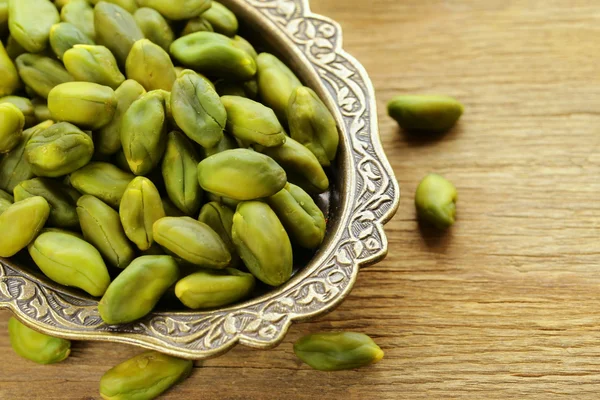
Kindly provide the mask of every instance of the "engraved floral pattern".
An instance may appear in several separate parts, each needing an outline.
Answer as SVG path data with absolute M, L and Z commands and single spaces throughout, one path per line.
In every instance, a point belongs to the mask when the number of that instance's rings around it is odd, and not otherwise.
M 320 79 L 339 113 L 348 142 L 350 159 L 348 185 L 353 189 L 347 194 L 346 209 L 341 213 L 338 232 L 334 243 L 314 262 L 296 279 L 271 295 L 240 306 L 223 310 L 188 313 L 154 313 L 139 321 L 121 326 L 106 326 L 99 317 L 95 301 L 69 295 L 46 285 L 33 276 L 22 273 L 18 267 L 6 262 L 0 263 L 0 307 L 10 308 L 20 319 L 42 331 L 74 339 L 107 340 L 134 344 L 182 357 L 198 359 L 216 355 L 227 350 L 237 342 L 250 346 L 264 348 L 275 346 L 282 339 L 292 321 L 306 319 L 328 311 L 344 299 L 351 289 L 360 266 L 376 261 L 385 255 L 388 244 L 382 226 L 394 213 L 398 203 L 399 189 L 379 143 L 373 89 L 366 73 L 360 64 L 341 49 L 342 34 L 339 26 L 331 20 L 311 13 L 306 0 L 245 0 L 246 4 L 259 12 L 299 50 Z

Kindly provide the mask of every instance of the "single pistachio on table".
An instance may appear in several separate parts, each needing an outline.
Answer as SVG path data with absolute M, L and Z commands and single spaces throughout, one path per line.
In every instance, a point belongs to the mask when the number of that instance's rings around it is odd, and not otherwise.
M 161 89 L 170 92 L 177 77 L 169 54 L 163 48 L 147 39 L 140 39 L 134 43 L 128 56 L 126 62 L 126 70 L 127 78 L 135 80 L 143 86 L 148 91 Z
M 69 82 L 58 85 L 51 90 L 48 96 L 48 107 L 53 118 L 58 121 L 65 121 L 75 124 L 84 129 L 89 129 L 93 130 L 101 128 L 109 123 L 112 119 L 115 113 L 117 105 L 117 100 L 113 89 L 109 87 L 90 82 Z
M 126 10 L 118 5 L 100 1 L 94 8 L 94 21 L 96 33 L 95 39 L 98 44 L 106 46 L 113 54 L 121 66 L 125 65 L 127 57 L 134 43 L 139 40 L 144 38 L 143 32 L 141 31 L 132 15 Z
M 78 81 L 91 82 L 110 87 L 114 89 L 118 88 L 125 80 L 125 76 L 120 71 L 115 58 L 109 49 L 105 46 L 77 44 L 65 52 L 63 58 L 63 62 L 68 72 Z
M 21 110 L 11 103 L 0 103 L 0 153 L 7 153 L 16 147 L 22 139 L 23 135 L 23 130 L 25 122 L 25 118 Z
M 198 219 L 200 222 L 204 223 L 210 227 L 219 235 L 223 242 L 227 247 L 232 257 L 231 266 L 236 268 L 240 261 L 240 259 L 233 242 L 232 235 L 233 218 L 234 212 L 228 207 L 218 202 L 209 202 L 204 205 L 201 210 Z
M 225 244 L 216 232 L 207 225 L 189 217 L 165 217 L 154 223 L 153 230 L 154 240 L 164 248 L 184 260 L 198 266 L 214 269 L 222 269 L 227 267 L 231 261 L 231 256 Z
M 0 230 L 4 236 L 2 241 L 0 241 L 0 257 L 11 257 L 24 248 L 33 240 L 43 227 L 50 213 L 50 207 L 47 201 L 43 197 L 35 196 L 15 203 L 8 207 L 0 216 Z
M 147 39 L 158 45 L 168 52 L 171 44 L 175 39 L 175 35 L 171 27 L 165 18 L 157 11 L 151 8 L 143 7 L 136 10 L 133 15 L 136 22 Z
M 49 33 L 52 26 L 60 21 L 59 13 L 53 3 L 48 0 L 9 0 L 9 28 L 12 36 L 29 52 L 34 53 L 43 51 L 48 45 Z
M 29 253 L 36 264 L 47 277 L 60 284 L 81 289 L 98 298 L 104 294 L 110 282 L 110 277 L 106 266 L 99 252 L 94 246 L 72 234 L 54 231 L 47 231 L 38 236 L 28 247 Z
M 240 202 L 233 217 L 232 236 L 233 242 L 241 258 L 248 269 L 257 279 L 270 286 L 278 286 L 289 280 L 292 274 L 293 262 L 292 248 L 289 237 L 280 221 L 275 213 L 266 203 L 257 201 Z
M 93 140 L 84 132 L 72 124 L 65 122 L 61 122 L 51 126 L 44 130 L 36 134 L 29 139 L 25 149 L 25 153 L 26 159 L 35 175 L 49 177 L 57 177 L 66 175 L 88 164 L 94 152 Z
M 147 7 L 155 9 L 165 17 L 172 20 L 181 20 L 193 18 L 203 13 L 211 7 L 211 0 L 173 0 L 169 1 L 159 0 L 137 0 L 138 5 L 141 7 Z
M 62 22 L 52 26 L 50 33 L 50 45 L 55 55 L 61 60 L 66 51 L 72 48 L 76 45 L 95 45 L 94 41 L 91 39 L 74 25 L 67 22 Z
M 454 98 L 446 96 L 426 95 L 403 95 L 393 98 L 388 104 L 388 114 L 399 123 L 402 129 L 409 131 L 418 131 L 432 133 L 441 133 L 447 131 L 453 127 L 461 116 L 464 110 L 463 105 Z
M 178 281 L 175 287 L 175 294 L 184 305 L 192 309 L 203 309 L 220 307 L 234 303 L 247 297 L 252 291 L 255 285 L 255 279 L 252 274 L 243 272 L 232 268 L 228 268 L 220 271 L 200 271 L 187 276 Z
M 44 98 L 48 98 L 50 91 L 55 87 L 60 84 L 74 81 L 73 77 L 67 72 L 62 63 L 51 58 L 40 55 L 26 53 L 17 57 L 15 62 L 19 75 L 25 84 L 29 87 L 39 96 Z
M 87 0 L 72 0 L 62 7 L 60 15 L 62 21 L 70 23 L 77 27 L 81 32 L 94 41 L 96 35 L 94 17 L 94 10 L 90 5 Z
M 239 24 L 235 14 L 219 2 L 212 0 L 212 6 L 202 14 L 202 17 L 206 19 L 212 26 L 215 32 L 231 37 L 235 36 L 237 32 Z
M 20 356 L 40 364 L 52 364 L 60 362 L 66 359 L 70 354 L 71 342 L 67 340 L 54 337 L 40 333 L 30 328 L 19 321 L 15 318 L 11 317 L 8 322 L 8 328 L 11 346 L 16 353 Z
M 457 191 L 452 183 L 438 174 L 428 174 L 420 183 L 417 188 L 415 196 L 415 204 L 419 218 L 432 224 L 440 229 L 445 229 L 454 224 L 456 211 Z
M 193 361 L 175 358 L 152 350 L 138 355 L 112 368 L 103 375 L 100 381 L 100 393 L 102 398 L 106 400 L 149 400 L 157 397 L 174 385 L 182 381 L 191 374 L 193 367 Z
M 212 26 L 201 14 L 200 16 L 190 19 L 186 24 L 182 31 L 180 36 L 185 36 L 196 32 L 200 32 L 204 31 L 209 32 L 215 32 Z
M 122 197 L 128 185 L 135 177 L 133 174 L 124 171 L 109 163 L 103 162 L 92 162 L 70 174 L 70 184 L 82 194 L 88 194 L 96 197 L 108 204 L 114 208 L 118 208 Z
M 98 304 L 98 311 L 104 322 L 111 325 L 132 322 L 150 313 L 168 288 L 176 282 L 179 276 L 178 265 L 171 256 L 143 256 L 133 260 L 125 270 L 121 272 L 109 286 L 104 295 Z
M 79 198 L 76 210 L 85 240 L 95 246 L 101 254 L 112 266 L 123 269 L 128 266 L 135 257 L 135 251 L 124 232 L 118 212 L 96 197 L 88 195 L 84 195 Z
M 368 336 L 362 333 L 346 332 L 334 332 L 330 333 L 319 333 L 307 335 L 299 339 L 294 345 L 294 352 L 301 360 L 316 370 L 325 371 L 333 371 L 354 369 L 378 362 L 383 358 L 384 353 L 378 345 Z
M 22 113 L 24 117 L 24 128 L 28 128 L 38 123 L 38 120 L 36 119 L 35 110 L 33 102 L 29 98 L 18 96 L 11 95 L 0 98 L 0 104 L 9 103 L 17 107 Z
M 0 73 L 3 78 L 0 83 L 0 97 L 6 96 L 12 94 L 18 90 L 21 84 L 17 70 L 15 65 L 9 56 L 4 46 L 0 40 Z

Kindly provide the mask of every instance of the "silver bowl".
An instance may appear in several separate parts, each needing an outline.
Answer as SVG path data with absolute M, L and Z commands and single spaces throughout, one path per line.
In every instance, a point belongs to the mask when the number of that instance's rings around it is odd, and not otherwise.
M 39 331 L 66 339 L 119 342 L 131 344 L 184 358 L 202 359 L 219 355 L 238 343 L 257 348 L 272 348 L 282 340 L 292 322 L 310 320 L 331 310 L 341 303 L 351 290 L 361 267 L 381 260 L 387 254 L 387 240 L 382 227 L 396 212 L 399 198 L 399 187 L 380 143 L 374 90 L 364 67 L 342 49 L 342 32 L 340 26 L 330 19 L 311 13 L 307 0 L 221 0 L 231 9 L 288 63 L 305 83 L 316 91 L 334 114 L 341 132 L 340 148 L 337 164 L 333 169 L 332 188 L 322 203 L 329 206 L 328 232 L 324 243 L 313 259 L 286 284 L 259 297 L 230 307 L 207 311 L 154 312 L 138 322 L 116 326 L 105 325 L 97 312 L 97 300 L 54 284 L 29 268 L 7 260 L 0 260 L 0 308 L 9 308 L 19 320 Z

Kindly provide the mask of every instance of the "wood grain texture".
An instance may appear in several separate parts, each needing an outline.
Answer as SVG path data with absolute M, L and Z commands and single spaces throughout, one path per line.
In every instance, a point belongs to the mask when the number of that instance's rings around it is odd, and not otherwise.
M 362 271 L 352 294 L 337 310 L 315 322 L 294 325 L 282 345 L 267 352 L 238 347 L 222 357 L 198 364 L 192 377 L 162 397 L 166 399 L 470 399 L 547 398 L 596 399 L 600 389 L 599 286 L 600 170 L 600 76 L 597 59 L 600 40 L 600 5 L 597 0 L 314 0 L 313 9 L 342 23 L 346 49 L 366 66 L 377 90 L 382 139 L 403 191 L 398 215 L 387 226 L 390 250 L 386 260 Z M 0 351 L 3 355 L 0 377 L 0 399 L 98 399 L 98 380 L 107 369 L 140 351 L 136 348 L 102 343 L 75 343 L 72 357 L 62 364 L 42 368 L 19 358 L 11 351 L 6 334 L 0 336 Z M 355 371 L 321 374 L 301 364 L 292 353 L 292 343 L 302 335 L 317 330 L 356 330 L 373 336 L 387 354 L 378 365 Z M 405 136 L 385 114 L 385 103 L 397 93 L 439 93 L 455 96 L 465 103 L 467 111 L 458 127 L 439 140 L 426 142 Z M 459 191 L 458 223 L 445 235 L 418 226 L 412 202 L 417 182 L 429 171 L 439 172 L 454 182 Z M 8 311 L 0 314 L 0 332 L 6 332 Z

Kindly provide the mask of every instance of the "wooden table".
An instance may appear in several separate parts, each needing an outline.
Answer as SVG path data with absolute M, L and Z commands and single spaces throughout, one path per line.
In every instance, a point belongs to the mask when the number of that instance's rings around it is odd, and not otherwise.
M 270 351 L 257 351 L 239 346 L 224 356 L 198 364 L 192 377 L 162 398 L 167 399 L 443 399 L 548 398 L 597 399 L 600 386 L 600 268 L 599 264 L 600 192 L 600 3 L 596 0 L 314 0 L 313 10 L 338 20 L 345 29 L 345 48 L 365 64 L 377 89 L 382 141 L 403 189 L 398 215 L 387 225 L 389 256 L 381 263 L 363 270 L 351 295 L 337 310 L 315 322 L 293 326 L 282 345 Z M 11 351 L 6 333 L 0 336 L 1 355 L 0 399 L 99 399 L 98 382 L 104 371 L 141 350 L 129 346 L 99 343 L 75 343 L 72 356 L 64 363 L 43 368 L 18 357 Z M 371 334 L 386 352 L 385 360 L 374 366 L 354 371 L 331 373 L 314 372 L 294 358 L 292 343 L 303 334 L 322 330 L 354 330 Z M 449 93 L 466 103 L 466 113 L 457 128 L 440 140 L 426 142 L 406 137 L 385 114 L 385 104 L 395 93 Z M 412 203 L 416 183 L 429 171 L 439 172 L 454 182 L 459 191 L 458 223 L 446 234 L 419 228 Z M 1 312 L 0 331 L 5 332 L 9 312 Z

